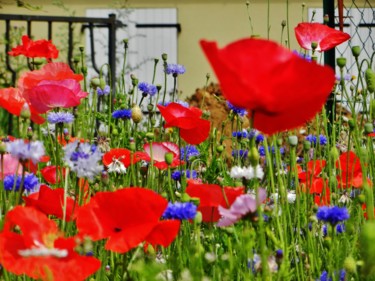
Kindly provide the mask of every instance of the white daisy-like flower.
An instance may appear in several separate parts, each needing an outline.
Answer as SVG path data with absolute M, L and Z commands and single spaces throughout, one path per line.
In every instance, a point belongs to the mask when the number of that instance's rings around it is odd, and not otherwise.
M 230 177 L 234 179 L 242 179 L 240 178 L 244 177 L 244 169 L 241 167 L 237 166 L 233 166 L 231 169 L 230 173 Z

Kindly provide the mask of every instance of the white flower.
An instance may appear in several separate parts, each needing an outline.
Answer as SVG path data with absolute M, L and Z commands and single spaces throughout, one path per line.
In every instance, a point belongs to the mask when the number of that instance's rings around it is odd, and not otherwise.
M 244 169 L 238 166 L 234 166 L 233 168 L 232 166 L 230 173 L 230 177 L 236 179 L 242 179 L 240 178 L 244 177 Z
M 108 166 L 108 171 L 109 173 L 113 172 L 121 174 L 125 174 L 127 170 L 123 163 L 117 159 L 114 159 Z

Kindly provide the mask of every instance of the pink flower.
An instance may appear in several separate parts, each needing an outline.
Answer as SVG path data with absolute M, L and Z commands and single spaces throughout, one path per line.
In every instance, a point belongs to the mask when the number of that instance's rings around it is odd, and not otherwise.
M 19 87 L 25 99 L 40 113 L 44 113 L 51 109 L 60 107 L 67 108 L 78 106 L 80 103 L 81 99 L 86 97 L 88 93 L 82 91 L 79 82 L 83 79 L 83 75 L 75 74 L 66 63 L 50 63 L 45 65 L 44 65 L 42 69 L 25 73 L 19 80 Z
M 307 50 L 313 49 L 311 45 L 314 41 L 317 45 L 316 51 L 325 51 L 329 50 L 346 41 L 350 39 L 350 35 L 341 31 L 334 29 L 322 24 L 318 23 L 300 23 L 295 29 L 295 34 L 298 42 L 301 47 Z
M 22 172 L 22 167 L 20 164 L 18 159 L 13 157 L 9 154 L 5 154 L 3 155 L 4 169 L 2 169 L 2 166 L 0 162 L 0 173 L 1 171 L 0 177 L 2 180 L 1 175 L 5 176 L 17 174 L 20 175 Z
M 259 188 L 258 193 L 258 203 L 257 203 L 254 195 L 248 194 L 241 195 L 237 197 L 229 209 L 227 209 L 221 206 L 218 207 L 219 214 L 223 217 L 218 221 L 217 226 L 222 227 L 229 226 L 235 223 L 239 220 L 246 215 L 250 214 L 254 214 L 256 211 L 258 206 L 267 198 L 267 194 L 265 189 Z

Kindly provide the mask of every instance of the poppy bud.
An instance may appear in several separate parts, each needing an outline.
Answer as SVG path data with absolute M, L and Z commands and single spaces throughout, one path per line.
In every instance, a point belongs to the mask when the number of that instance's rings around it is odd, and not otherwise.
M 248 156 L 251 164 L 254 168 L 256 166 L 260 163 L 259 162 L 260 157 L 259 152 L 257 148 L 253 146 L 253 147 L 250 148 Z
M 363 194 L 359 194 L 361 195 L 357 195 L 359 196 L 357 197 L 359 201 L 360 204 L 362 204 L 366 202 L 366 196 Z
M 372 116 L 370 117 L 373 119 L 375 119 L 375 100 L 373 99 L 372 99 L 370 104 Z
M 336 62 L 339 67 L 341 68 L 345 67 L 346 63 L 346 58 L 344 57 L 340 57 L 338 58 L 337 58 Z
M 154 133 L 150 132 L 147 132 L 146 135 L 146 137 L 148 141 L 152 141 L 154 138 Z
M 356 267 L 357 267 L 355 259 L 351 256 L 347 257 L 344 261 L 344 265 L 343 266 L 345 270 L 349 273 L 356 273 Z
M 136 106 L 132 107 L 132 119 L 134 123 L 138 123 L 142 120 L 143 116 L 142 112 L 139 106 L 135 105 Z
M 152 111 L 154 107 L 153 104 L 152 105 L 151 103 L 147 105 L 147 109 L 150 113 Z
M 38 66 L 43 64 L 43 60 L 41 59 L 34 59 L 34 61 L 32 63 L 33 65 Z
M 87 67 L 86 66 L 82 66 L 81 68 L 81 72 L 84 74 L 87 74 Z
M 324 238 L 324 242 L 323 243 L 325 247 L 329 249 L 331 247 L 332 241 L 331 237 L 328 237 L 328 236 Z
M 190 202 L 191 201 L 191 197 L 186 193 L 183 193 L 181 197 L 181 201 L 184 202 Z
M 171 165 L 173 161 L 174 156 L 172 152 L 169 152 L 165 154 L 165 162 L 169 165 Z
M 293 136 L 289 136 L 288 139 L 288 143 L 289 141 L 290 146 L 294 147 L 297 146 L 298 142 L 298 137 L 294 135 Z
M 323 20 L 326 25 L 329 21 L 329 16 L 327 13 L 325 16 L 324 14 Z
M 224 146 L 222 145 L 220 145 L 216 147 L 216 151 L 219 153 L 223 152 L 224 150 Z
M 156 86 L 158 93 L 161 89 L 163 87 L 159 84 L 157 84 Z
M 123 39 L 124 47 L 126 50 L 128 47 L 128 38 L 124 38 L 126 39 Z
M 156 120 L 157 119 L 153 118 L 151 120 L 151 124 L 153 127 L 156 123 Z
M 287 26 L 286 25 L 286 20 L 282 20 L 281 25 L 283 27 Z
M 355 127 L 355 121 L 353 119 L 349 119 L 348 122 L 348 123 L 350 130 L 353 130 Z
M 339 153 L 338 149 L 334 146 L 330 149 L 330 156 L 334 162 L 335 161 L 339 158 Z
M 368 124 L 367 122 L 364 126 L 364 130 L 366 134 L 369 134 L 374 132 L 374 129 L 373 124 L 368 122 Z
M 165 53 L 163 53 L 162 56 L 161 56 L 163 61 L 167 61 L 168 55 Z
M 106 85 L 106 83 L 104 79 L 102 78 L 100 78 L 100 87 L 103 91 Z
M 369 156 L 368 153 L 367 149 L 365 147 L 361 147 L 360 150 L 360 155 L 359 155 L 361 159 L 364 163 L 367 163 L 369 161 L 368 156 Z
M 367 84 L 367 88 L 370 93 L 374 93 L 375 91 L 375 72 L 370 68 L 368 68 L 365 72 L 365 79 Z
M 304 141 L 303 146 L 304 150 L 306 151 L 310 149 L 311 147 L 311 142 L 309 141 Z
M 114 128 L 112 131 L 112 135 L 117 136 L 119 133 L 117 128 Z
M 79 48 L 80 52 L 83 52 L 85 49 L 83 45 L 80 45 Z
M 198 224 L 202 223 L 203 217 L 202 218 L 202 214 L 199 210 L 196 214 L 195 219 L 194 217 L 194 221 L 197 225 Z
M 75 64 L 79 63 L 80 59 L 80 56 L 75 56 L 73 59 L 73 63 L 75 63 Z
M 20 113 L 20 117 L 24 119 L 30 119 L 31 115 L 30 109 L 28 104 L 26 103 L 25 102 L 22 108 Z
M 351 50 L 352 50 L 352 53 L 355 58 L 359 57 L 361 50 L 360 46 L 353 46 Z
M 93 78 L 92 78 L 90 82 L 91 86 L 94 88 L 99 87 L 100 85 L 100 79 L 97 77 Z

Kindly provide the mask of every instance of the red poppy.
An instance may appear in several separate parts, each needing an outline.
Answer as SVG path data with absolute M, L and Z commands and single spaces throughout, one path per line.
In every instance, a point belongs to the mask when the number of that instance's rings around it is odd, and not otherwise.
M 253 120 L 253 126 L 264 133 L 271 134 L 300 126 L 312 118 L 322 107 L 334 86 L 335 78 L 333 69 L 327 66 L 321 66 L 313 62 L 309 62 L 274 42 L 261 39 L 241 39 L 219 50 L 216 42 L 201 41 L 201 45 L 219 80 L 222 92 L 226 99 L 235 106 L 249 110 L 249 115 Z
M 41 117 L 34 107 L 27 103 L 21 92 L 18 88 L 14 88 L 10 87 L 11 88 L 0 89 L 0 107 L 6 109 L 10 113 L 17 116 L 20 116 L 22 110 L 29 110 L 31 115 L 30 118 L 34 123 L 41 124 L 45 122 L 45 118 Z
M 324 190 L 325 191 L 320 194 L 315 194 L 314 197 L 314 203 L 319 206 L 326 206 L 330 205 L 330 190 L 327 185 Z
M 311 45 L 314 41 L 317 45 L 316 51 L 326 51 L 331 49 L 350 39 L 350 35 L 341 31 L 340 31 L 319 23 L 299 23 L 297 27 L 295 27 L 295 34 L 298 42 L 301 47 L 307 50 L 311 50 L 312 46 Z
M 124 148 L 114 148 L 104 154 L 102 160 L 103 164 L 108 168 L 115 170 L 118 168 L 119 170 L 122 166 L 125 168 L 129 167 L 132 164 L 134 164 L 141 160 L 136 154 L 132 154 L 132 152 Z
M 171 229 L 172 233 L 163 233 L 168 237 L 168 241 L 173 240 L 177 233 L 174 228 L 169 225 L 160 224 L 160 219 L 166 208 L 168 203 L 166 199 L 151 190 L 140 188 L 126 188 L 111 192 L 97 192 L 87 205 L 80 208 L 77 215 L 77 227 L 81 236 L 87 235 L 91 237 L 94 241 L 107 238 L 105 249 L 121 253 L 125 253 L 138 245 L 144 241 L 148 241 L 152 244 L 158 244 L 163 245 L 167 244 L 158 233 L 159 226 L 162 230 Z
M 50 184 L 55 184 L 60 182 L 61 180 L 59 176 L 60 175 L 56 173 L 56 166 L 47 166 L 43 168 L 40 171 L 45 181 Z M 62 173 L 62 176 L 65 176 L 65 173 L 66 169 L 64 168 L 59 167 L 59 173 Z
M 172 153 L 173 157 L 172 162 L 170 165 L 171 168 L 176 167 L 183 164 L 184 162 L 180 160 L 180 152 L 179 148 L 175 143 L 167 142 L 162 142 L 160 143 L 156 142 L 152 142 L 152 144 L 148 143 L 144 144 L 143 148 L 144 148 L 145 152 L 136 152 L 137 157 L 143 160 L 150 162 L 152 155 L 154 166 L 160 169 L 167 169 L 168 165 L 165 160 L 165 155 L 168 153 Z
M 80 104 L 80 100 L 88 95 L 88 93 L 82 92 L 79 82 L 83 79 L 83 75 L 75 74 L 66 63 L 50 63 L 45 65 L 44 65 L 42 69 L 25 73 L 20 78 L 18 83 L 23 95 L 38 112 L 44 113 L 51 109 L 59 107 L 67 108 L 77 106 Z
M 81 256 L 73 249 L 77 246 L 74 238 L 64 238 L 59 231 L 55 222 L 48 219 L 44 214 L 33 208 L 17 206 L 6 214 L 4 228 L 0 235 L 0 264 L 8 271 L 18 275 L 25 274 L 30 277 L 39 280 L 52 280 L 57 281 L 84 280 L 100 268 L 100 261 L 93 257 Z M 15 227 L 18 227 L 19 231 L 15 232 Z
M 210 129 L 210 121 L 202 119 L 201 120 L 202 112 L 199 108 L 193 107 L 187 108 L 177 103 L 171 103 L 166 106 L 158 105 L 160 112 L 166 121 L 165 128 L 174 127 L 179 128 L 181 138 L 185 140 L 189 144 L 195 145 L 200 143 L 207 139 Z
M 200 199 L 198 210 L 202 213 L 202 217 L 204 222 L 215 222 L 220 219 L 220 215 L 218 211 L 218 207 L 221 206 L 227 208 L 234 202 L 236 198 L 244 193 L 244 187 L 239 187 L 235 188 L 231 187 L 223 187 L 223 188 L 218 185 L 212 184 L 197 184 L 189 182 L 185 192 L 192 197 L 196 197 Z
M 326 164 L 326 160 L 318 159 L 316 160 L 312 160 L 307 163 L 307 167 L 306 171 L 302 171 L 298 173 L 298 177 L 302 184 L 303 183 L 307 183 L 308 186 L 310 186 L 311 181 L 312 181 L 317 178 L 320 174 L 322 170 L 322 168 L 324 168 Z
M 180 220 L 176 220 L 172 219 L 174 220 L 166 220 L 160 221 L 146 238 L 145 241 L 155 247 L 155 246 L 160 245 L 164 247 L 168 247 L 174 240 L 178 233 L 180 228 Z
M 25 36 L 22 36 L 22 45 L 20 45 L 14 48 L 9 52 L 7 53 L 11 56 L 16 56 L 23 55 L 29 58 L 42 57 L 46 58 L 47 59 L 54 59 L 58 57 L 59 52 L 56 47 L 52 42 L 51 40 L 48 41 L 43 39 L 34 41 L 30 39 L 27 35 L 23 35 Z
M 41 185 L 39 192 L 35 193 L 23 198 L 26 204 L 26 206 L 30 206 L 35 208 L 47 215 L 52 215 L 58 218 L 63 219 L 64 196 L 64 189 L 60 188 L 52 189 L 45 185 Z M 74 217 L 73 212 L 75 203 L 73 198 L 67 196 L 66 201 L 66 216 L 65 214 L 66 221 L 71 221 Z
M 340 173 L 337 177 L 338 183 L 338 188 L 350 188 L 352 187 L 359 188 L 363 186 L 363 177 L 361 165 L 359 159 L 354 152 L 350 151 L 340 155 L 339 159 L 336 162 L 336 168 L 340 170 L 341 175 Z M 371 184 L 370 180 L 368 184 Z

